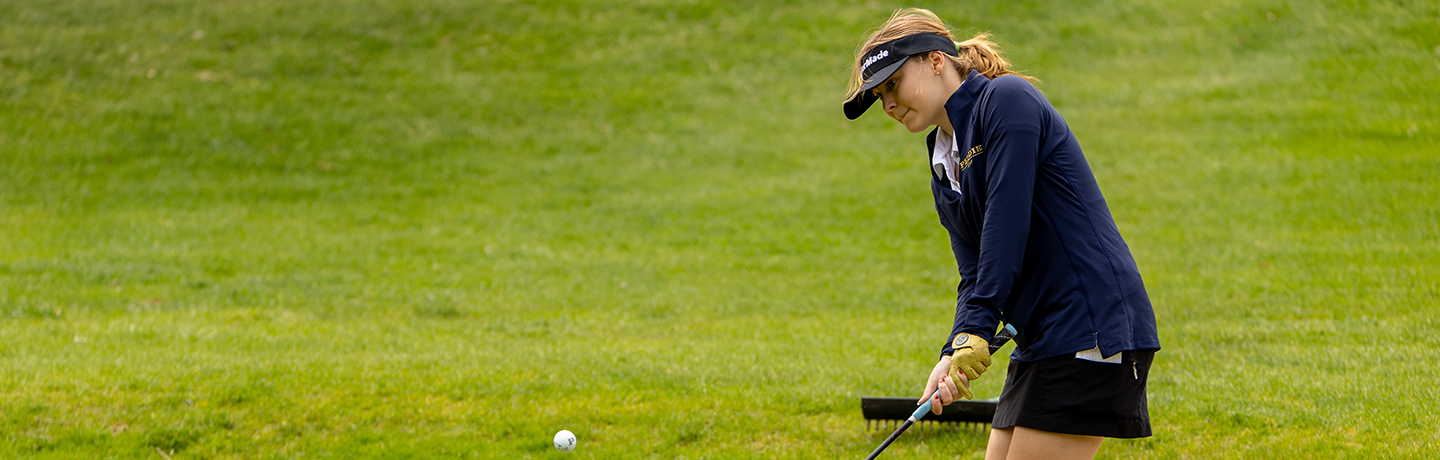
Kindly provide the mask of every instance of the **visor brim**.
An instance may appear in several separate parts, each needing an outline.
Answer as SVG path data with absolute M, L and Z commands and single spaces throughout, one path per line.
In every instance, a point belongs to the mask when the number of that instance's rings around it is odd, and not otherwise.
M 863 83 L 855 95 L 843 104 L 846 117 L 851 120 L 855 120 L 865 113 L 868 109 L 878 98 L 871 91 L 889 78 L 910 59 L 903 59 L 879 70 Z

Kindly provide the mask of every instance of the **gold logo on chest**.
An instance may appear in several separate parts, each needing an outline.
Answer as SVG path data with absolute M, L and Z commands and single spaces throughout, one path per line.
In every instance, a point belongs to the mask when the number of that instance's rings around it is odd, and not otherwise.
M 958 163 L 959 170 L 964 171 L 970 167 L 974 158 L 983 153 L 983 145 L 977 145 L 968 151 L 964 159 Z

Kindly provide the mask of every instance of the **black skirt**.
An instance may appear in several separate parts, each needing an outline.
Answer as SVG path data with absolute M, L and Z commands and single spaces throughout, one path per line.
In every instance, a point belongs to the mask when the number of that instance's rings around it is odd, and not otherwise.
M 996 430 L 1018 426 L 1055 433 L 1118 438 L 1137 438 L 1151 436 L 1146 390 L 1147 377 L 1155 351 L 1123 351 L 1121 363 L 1106 363 L 1077 359 L 1073 354 L 1031 362 L 1010 361 L 1005 382 L 992 425 Z

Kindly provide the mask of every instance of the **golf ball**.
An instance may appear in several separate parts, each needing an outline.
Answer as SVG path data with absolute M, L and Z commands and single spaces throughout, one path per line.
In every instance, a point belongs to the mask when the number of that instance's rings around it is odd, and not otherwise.
M 567 430 L 560 430 L 554 437 L 553 443 L 556 449 L 565 452 L 570 452 L 574 450 L 577 444 L 576 436 L 571 432 Z

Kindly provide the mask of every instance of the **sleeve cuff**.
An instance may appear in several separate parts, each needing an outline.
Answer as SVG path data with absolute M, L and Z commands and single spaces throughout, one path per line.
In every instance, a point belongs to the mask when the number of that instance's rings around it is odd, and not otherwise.
M 997 332 L 996 328 L 992 327 L 988 331 L 984 328 L 971 330 L 962 331 L 962 333 L 967 333 L 979 338 L 983 339 L 988 343 L 992 343 Z

